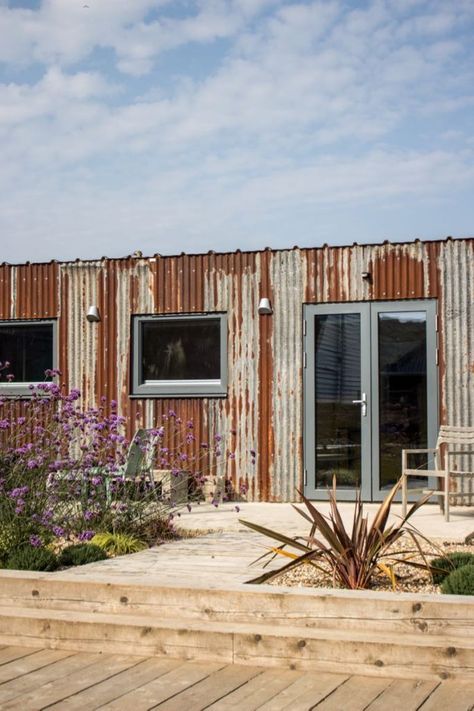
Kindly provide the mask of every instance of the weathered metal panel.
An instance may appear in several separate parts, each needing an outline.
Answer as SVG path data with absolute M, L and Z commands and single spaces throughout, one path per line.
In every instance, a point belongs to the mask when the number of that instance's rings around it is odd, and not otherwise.
M 440 245 L 442 331 L 444 335 L 444 366 L 442 394 L 442 404 L 443 424 L 463 426 L 474 426 L 474 241 L 448 240 Z M 473 458 L 459 458 L 456 463 L 459 470 L 472 470 Z M 470 504 L 474 503 L 474 480 L 465 480 L 464 490 L 472 493 Z
M 225 311 L 229 314 L 228 323 L 228 398 L 209 399 L 202 413 L 210 432 L 219 432 L 226 441 L 231 437 L 230 433 L 232 429 L 238 433 L 236 440 L 238 445 L 228 473 L 233 479 L 233 486 L 238 492 L 241 486 L 248 488 L 251 499 L 260 499 L 268 486 L 267 451 L 259 448 L 257 440 L 260 423 L 259 377 L 260 349 L 258 303 L 261 272 L 261 256 L 238 253 L 230 255 L 210 255 L 204 273 L 204 311 Z M 259 450 L 259 467 L 252 464 L 251 449 Z
M 305 254 L 298 250 L 271 253 L 270 274 L 273 298 L 273 326 L 271 338 L 272 372 L 271 409 L 274 437 L 274 456 L 270 466 L 271 482 L 270 501 L 292 501 L 298 498 L 296 491 L 303 488 L 303 441 L 302 422 L 303 418 L 302 379 L 302 353 L 303 333 L 302 306 L 307 285 L 306 280 L 307 272 Z

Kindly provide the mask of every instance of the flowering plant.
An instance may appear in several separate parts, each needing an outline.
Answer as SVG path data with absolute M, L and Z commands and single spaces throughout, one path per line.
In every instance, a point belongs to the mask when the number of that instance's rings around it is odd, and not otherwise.
M 184 421 L 171 410 L 154 429 L 140 430 L 147 435 L 136 439 L 133 445 L 139 454 L 137 467 L 130 468 L 132 449 L 124 434 L 125 419 L 118 414 L 116 401 L 107 402 L 103 397 L 99 406 L 84 409 L 80 406 L 80 390 L 63 391 L 57 381 L 59 371 L 47 370 L 45 376 L 54 380 L 33 386 L 30 399 L 14 398 L 0 399 L 0 561 L 13 547 L 27 543 L 40 548 L 57 538 L 89 540 L 98 532 L 139 533 L 151 521 L 155 527 L 158 518 L 167 526 L 180 505 L 190 507 L 190 500 L 202 497 L 203 490 L 221 461 L 234 456 L 225 446 L 221 435 L 215 434 L 211 442 L 196 442 L 192 420 Z M 158 471 L 168 474 L 169 479 L 166 485 L 152 474 Z

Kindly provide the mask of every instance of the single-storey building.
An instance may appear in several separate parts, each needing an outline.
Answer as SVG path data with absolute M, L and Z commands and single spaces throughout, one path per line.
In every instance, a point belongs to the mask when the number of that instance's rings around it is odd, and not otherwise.
M 29 396 L 28 384 L 41 379 L 44 369 L 58 367 L 67 386 L 80 388 L 86 405 L 96 403 L 103 397 L 117 400 L 131 435 L 137 426 L 153 427 L 169 409 L 192 421 L 199 439 L 204 440 L 210 432 L 238 431 L 236 457 L 227 463 L 234 489 L 246 484 L 250 501 L 289 501 L 297 499 L 298 488 L 314 499 L 327 497 L 327 487 L 336 473 L 341 498 L 351 499 L 360 486 L 364 500 L 378 501 L 399 475 L 401 448 L 434 446 L 439 424 L 474 425 L 474 238 L 433 241 L 272 250 L 143 257 L 140 253 L 123 258 L 0 266 L 0 361 L 15 361 L 15 382 L 1 382 L 0 392 Z

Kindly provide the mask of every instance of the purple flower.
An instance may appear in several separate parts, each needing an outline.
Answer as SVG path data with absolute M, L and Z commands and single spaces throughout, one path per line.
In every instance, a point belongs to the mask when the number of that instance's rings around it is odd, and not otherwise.
M 36 548 L 40 548 L 42 546 L 42 542 L 41 538 L 37 535 L 33 534 L 29 538 L 30 545 Z
M 58 526 L 53 526 L 52 529 L 53 534 L 58 537 L 63 537 L 65 533 L 65 531 L 62 527 Z
M 91 540 L 94 536 L 95 532 L 91 530 L 87 530 L 82 532 L 81 532 L 78 537 L 80 541 L 87 541 Z

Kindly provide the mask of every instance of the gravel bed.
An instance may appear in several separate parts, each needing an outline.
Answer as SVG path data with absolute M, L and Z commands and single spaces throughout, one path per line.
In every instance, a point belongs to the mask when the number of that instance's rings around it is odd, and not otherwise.
M 328 569 L 326 573 L 316 569 L 312 565 L 304 564 L 269 581 L 269 585 L 295 587 L 338 588 L 338 584 L 333 584 L 331 571 Z M 408 592 L 439 593 L 441 588 L 433 583 L 429 573 L 401 563 L 395 566 L 396 581 L 395 592 Z M 449 552 L 460 551 L 474 553 L 474 545 L 467 545 L 461 541 L 451 540 L 433 539 L 431 545 L 423 542 L 422 549 L 428 561 Z M 401 551 L 415 562 L 423 562 L 421 555 L 414 548 L 414 543 L 410 539 L 402 540 L 393 545 L 392 552 Z M 379 573 L 373 579 L 371 589 L 379 591 L 394 591 L 391 581 L 385 574 Z M 388 562 L 385 558 L 384 562 Z

